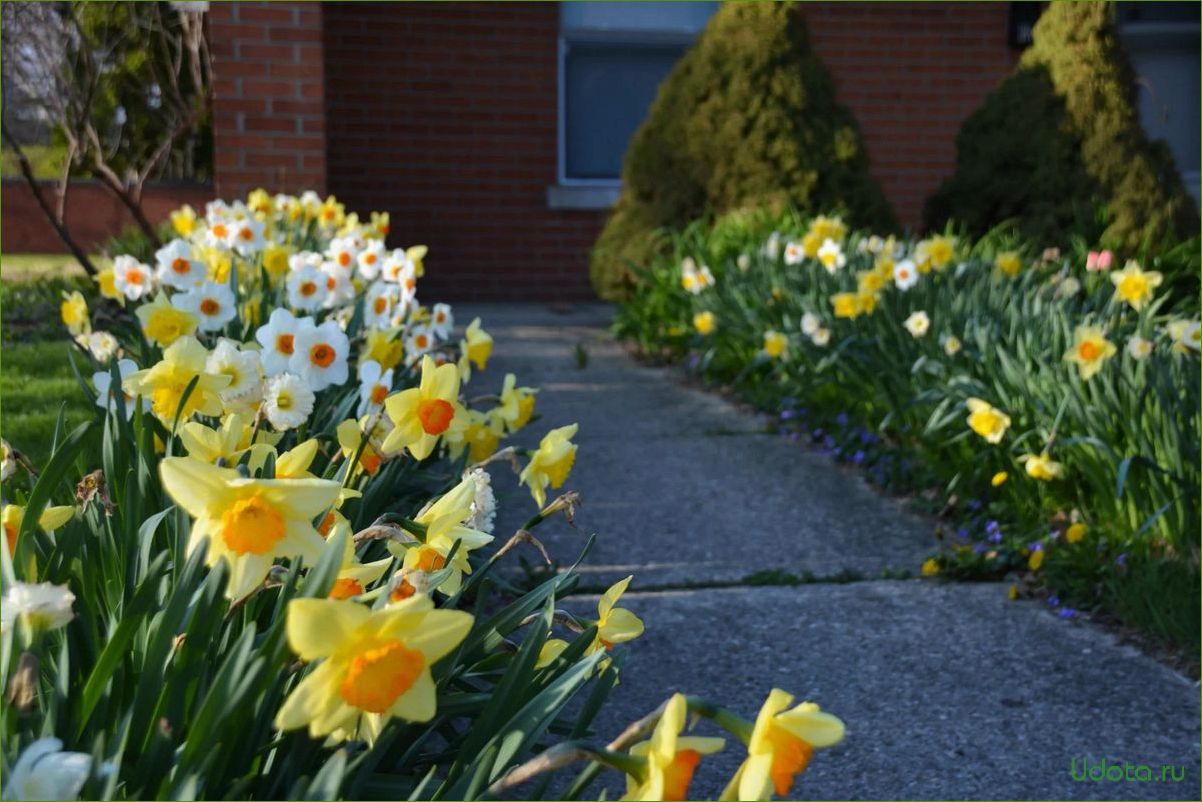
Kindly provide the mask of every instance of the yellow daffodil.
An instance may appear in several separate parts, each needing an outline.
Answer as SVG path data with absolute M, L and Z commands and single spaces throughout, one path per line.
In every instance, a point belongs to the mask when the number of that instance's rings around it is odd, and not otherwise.
M 465 331 L 465 338 L 461 344 L 461 351 L 477 370 L 484 370 L 491 355 L 493 347 L 493 338 L 485 331 L 481 327 L 479 318 L 475 318 L 469 325 Z
M 995 444 L 1000 442 L 1011 423 L 1010 417 L 984 400 L 977 398 L 968 398 L 967 404 L 970 414 L 967 420 L 969 427 L 976 433 L 991 443 Z
M 1124 269 L 1111 273 L 1110 277 L 1115 287 L 1115 295 L 1119 300 L 1127 303 L 1136 311 L 1141 310 L 1147 301 L 1151 300 L 1155 290 L 1164 281 L 1161 273 L 1154 271 L 1143 271 L 1138 263 L 1132 260 L 1127 262 Z
M 1011 251 L 1004 251 L 997 254 L 994 261 L 995 267 L 1002 273 L 1010 277 L 1014 277 L 1018 275 L 1022 268 L 1022 262 L 1018 253 Z
M 1027 473 L 1030 477 L 1043 481 L 1050 481 L 1061 478 L 1063 474 L 1063 465 L 1050 459 L 1047 451 L 1037 455 L 1028 453 L 1021 456 L 1018 461 L 1024 464 Z
M 536 661 L 536 669 L 544 668 L 556 660 L 568 646 L 568 642 L 562 639 L 554 638 L 549 638 L 540 649 L 539 655 Z
M 114 269 L 110 266 L 99 271 L 94 278 L 101 296 L 107 299 L 117 301 L 120 305 L 124 306 L 125 300 L 125 296 L 116 285 L 116 278 Z
M 926 253 L 932 266 L 937 270 L 942 270 L 950 264 L 954 256 L 955 250 L 955 242 L 954 238 L 942 236 L 933 236 L 927 242 Z
M 991 486 L 998 487 L 1005 483 L 1008 479 L 1008 472 L 1004 471 L 1000 471 L 995 473 L 991 480 Z
M 851 319 L 856 317 L 860 310 L 856 293 L 845 292 L 833 294 L 830 299 L 835 317 Z
M 879 304 L 880 298 L 878 294 L 869 292 L 861 292 L 856 295 L 857 314 L 871 314 L 875 311 Z
M 1106 339 L 1104 329 L 1093 326 L 1079 326 L 1075 329 L 1073 346 L 1064 354 L 1064 359 L 1077 364 L 1080 377 L 1084 380 L 1088 380 L 1100 371 L 1105 361 L 1112 357 L 1117 351 L 1116 346 Z
M 1018 589 L 1016 585 L 1012 585 L 1008 588 L 1007 595 L 1009 600 L 1013 601 L 1017 600 L 1018 596 Z
M 634 576 L 629 576 L 611 586 L 602 596 L 598 604 L 597 633 L 587 652 L 591 653 L 602 649 L 610 650 L 616 645 L 634 640 L 644 633 L 644 624 L 635 614 L 624 608 L 615 607 L 618 601 L 628 588 Z
M 362 363 L 372 359 L 380 364 L 382 372 L 395 368 L 400 363 L 404 353 L 404 346 L 395 329 L 388 329 L 368 328 L 364 336 L 364 344 L 360 359 Z
M 819 249 L 824 241 L 824 237 L 811 230 L 802 238 L 801 245 L 804 255 L 809 258 L 816 258 Z
M 342 422 L 336 429 L 336 435 L 343 457 L 349 460 L 358 452 L 363 441 L 363 428 L 370 424 L 370 416 L 364 416 L 361 421 L 350 419 Z M 377 473 L 383 461 L 383 457 L 370 441 L 364 446 L 359 457 L 359 465 L 369 476 Z
M 264 250 L 262 256 L 263 266 L 272 282 L 277 282 L 289 273 L 289 258 L 292 253 L 291 249 L 285 246 L 273 243 Z
M 390 212 L 372 212 L 370 216 L 370 232 L 374 238 L 385 239 L 391 231 L 390 222 Z
M 924 561 L 921 567 L 921 571 L 922 575 L 927 577 L 937 575 L 940 570 L 939 564 L 937 560 L 933 558 L 929 558 Z
M 698 334 L 705 336 L 711 335 L 716 328 L 716 318 L 712 311 L 703 311 L 694 315 L 693 320 L 694 327 Z
M 546 488 L 558 489 L 564 484 L 574 464 L 578 447 L 570 441 L 579 428 L 576 423 L 549 431 L 542 439 L 539 446 L 520 476 L 520 483 L 526 484 L 540 509 L 544 506 L 546 499 Z
M 431 455 L 440 436 L 445 433 L 456 416 L 464 414 L 458 400 L 460 379 L 456 366 L 451 364 L 436 366 L 431 356 L 427 355 L 422 358 L 421 379 L 419 387 L 403 390 L 388 397 L 385 401 L 385 410 L 395 427 L 384 440 L 383 451 L 391 453 L 405 446 L 416 459 L 421 460 Z
M 258 442 L 266 438 L 278 441 L 282 435 L 272 435 L 260 430 L 253 445 L 248 446 L 251 453 L 248 463 L 249 471 L 253 474 L 260 472 L 264 466 L 268 455 L 275 455 L 275 464 L 274 479 L 288 479 L 315 478 L 309 469 L 319 449 L 318 439 L 311 438 L 299 444 L 289 451 L 277 454 L 274 444 L 270 442 Z
M 524 428 L 529 422 L 534 412 L 536 403 L 535 395 L 538 391 L 534 388 L 516 386 L 516 378 L 514 374 L 506 374 L 500 396 L 500 404 L 496 411 L 496 415 L 503 421 L 507 430 L 512 433 Z
M 466 448 L 469 452 L 469 461 L 474 464 L 490 458 L 496 451 L 505 430 L 505 424 L 497 409 L 488 414 L 475 410 L 466 410 L 463 426 L 449 429 L 446 437 L 449 453 L 452 459 L 458 459 Z
M 230 566 L 230 580 L 225 593 L 229 598 L 238 599 L 252 591 L 265 577 L 275 559 L 301 556 L 310 566 L 319 558 L 325 543 L 311 522 L 335 503 L 341 488 L 339 483 L 320 479 L 244 479 L 236 470 L 216 467 L 192 458 L 170 457 L 161 461 L 160 472 L 164 488 L 177 504 L 195 518 L 188 544 L 189 554 L 207 538 L 209 543 L 206 561 L 209 566 L 224 558 Z
M 70 293 L 62 292 L 63 301 L 60 305 L 61 318 L 72 336 L 76 337 L 90 333 L 91 327 L 87 304 L 82 294 L 78 290 Z
M 5 504 L 0 515 L 4 532 L 5 540 L 10 555 L 14 554 L 24 517 L 25 507 L 13 504 Z M 69 505 L 45 507 L 38 518 L 38 527 L 48 534 L 67 523 L 74 516 L 75 507 Z
M 140 395 L 151 400 L 153 413 L 166 425 L 171 426 L 178 409 L 180 421 L 187 420 L 195 413 L 216 417 L 222 413 L 222 403 L 219 393 L 230 381 L 228 376 L 205 373 L 207 351 L 194 337 L 186 336 L 178 339 L 164 351 L 162 360 L 152 367 L 131 374 L 123 381 L 123 389 L 130 396 Z M 196 377 L 197 383 L 184 404 L 184 394 L 189 384 Z
M 457 646 L 469 633 L 474 619 L 468 612 L 435 609 L 429 597 L 420 595 L 375 611 L 353 601 L 322 599 L 294 599 L 288 604 L 286 629 L 289 645 L 301 660 L 320 663 L 310 671 L 284 702 L 274 722 L 276 729 L 287 730 L 307 726 L 311 737 L 361 738 L 371 743 L 391 718 L 424 723 L 436 714 L 436 688 L 429 669 Z
M 344 553 L 342 565 L 333 586 L 327 597 L 333 599 L 350 599 L 364 594 L 369 586 L 380 579 L 392 563 L 391 556 L 369 563 L 358 562 L 352 538 L 348 537 L 343 539 Z M 329 514 L 334 516 L 338 523 L 332 527 L 329 537 L 333 537 L 339 528 L 349 533 L 351 528 L 349 522 L 341 515 L 333 511 Z
M 681 736 L 686 724 L 688 711 L 685 697 L 678 693 L 670 698 L 649 740 L 634 744 L 630 749 L 630 755 L 647 760 L 645 773 L 641 778 L 627 777 L 627 790 L 622 800 L 686 800 L 693 775 L 702 757 L 716 753 L 724 747 L 725 739 L 713 737 Z
M 418 570 L 431 574 L 449 566 L 452 570 L 448 578 L 439 585 L 437 590 L 445 595 L 452 595 L 460 589 L 463 576 L 473 572 L 467 554 L 493 541 L 492 536 L 464 525 L 473 514 L 472 505 L 475 499 L 475 481 L 469 478 L 462 481 L 417 517 L 415 522 L 425 527 L 424 541 L 419 545 L 404 547 L 390 542 L 389 547 L 394 554 L 403 548 L 403 567 L 412 570 Z M 446 559 L 457 542 L 459 546 L 449 565 Z
M 331 195 L 322 203 L 317 215 L 318 222 L 323 228 L 330 229 L 338 229 L 343 223 L 345 219 L 345 206 L 336 200 L 335 196 Z
M 1032 551 L 1028 558 L 1028 566 L 1030 570 L 1035 571 L 1039 570 L 1041 568 L 1045 558 L 1045 551 L 1042 549 Z
M 867 271 L 861 271 L 857 273 L 857 278 L 859 294 L 875 294 L 883 290 L 886 285 L 886 278 L 874 269 Z
M 185 205 L 170 214 L 170 220 L 173 228 L 178 236 L 185 238 L 190 237 L 196 228 L 197 216 L 195 210 L 189 205 Z
M 789 794 L 796 776 L 805 771 L 816 748 L 826 748 L 841 742 L 846 728 L 838 717 L 821 711 L 817 704 L 806 702 L 789 709 L 794 697 L 783 690 L 773 689 L 758 714 L 748 746 L 748 756 L 721 795 L 721 800 L 768 800 L 773 793 L 784 798 Z
M 406 258 L 414 265 L 414 274 L 416 278 L 422 278 L 424 275 L 424 259 L 428 253 L 428 247 L 425 245 L 415 245 L 406 248 Z
M 194 421 L 183 424 L 179 430 L 179 436 L 190 457 L 209 463 L 216 463 L 219 459 L 229 464 L 236 463 L 249 444 L 243 444 L 249 439 L 251 422 L 248 418 L 238 414 L 231 414 L 226 416 L 220 428 L 216 430 Z
M 788 344 L 788 340 L 787 336 L 774 330 L 770 330 L 763 333 L 763 353 L 773 359 L 778 359 L 784 356 L 787 350 Z
M 838 243 L 846 236 L 846 226 L 840 218 L 819 215 L 811 222 L 809 231 L 820 239 L 819 245 L 823 240 L 830 239 Z
M 1087 531 L 1087 527 L 1084 523 L 1078 522 L 1070 525 L 1065 532 L 1065 539 L 1068 543 L 1073 544 L 1080 542 L 1084 537 Z
M 164 348 L 173 344 L 181 337 L 192 335 L 196 330 L 200 320 L 191 313 L 173 306 L 168 299 L 165 293 L 160 293 L 149 303 L 138 307 L 135 313 L 148 340 Z

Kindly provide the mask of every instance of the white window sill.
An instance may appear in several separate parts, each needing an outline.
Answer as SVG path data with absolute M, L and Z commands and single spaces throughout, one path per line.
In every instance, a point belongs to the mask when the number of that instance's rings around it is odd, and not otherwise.
M 550 209 L 567 210 L 607 210 L 613 207 L 617 200 L 621 191 L 621 185 L 572 185 L 558 184 L 547 187 L 547 204 Z

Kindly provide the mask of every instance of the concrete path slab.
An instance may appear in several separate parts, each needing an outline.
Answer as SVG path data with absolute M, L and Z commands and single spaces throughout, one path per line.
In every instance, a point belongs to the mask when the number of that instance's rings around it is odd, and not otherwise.
M 795 587 L 718 589 L 630 594 L 621 603 L 645 620 L 646 635 L 629 644 L 621 681 L 597 723 L 599 735 L 608 740 L 677 691 L 706 696 L 752 719 L 770 688 L 780 687 L 841 717 L 849 728 L 843 744 L 817 755 L 793 792 L 799 799 L 1199 799 L 1199 698 L 1197 685 L 1091 626 L 1060 620 L 1034 602 L 1009 602 L 1003 585 L 909 580 Z M 1071 768 L 1085 760 L 1154 765 L 1157 778 L 1164 763 L 1179 767 L 1181 782 L 1075 782 Z M 742 758 L 737 743 L 700 766 L 691 797 L 715 798 Z M 564 606 L 595 615 L 596 598 L 581 599 Z M 706 721 L 697 733 L 721 734 Z
M 877 493 L 858 476 L 784 438 L 764 433 L 761 422 L 717 395 L 683 385 L 670 369 L 640 366 L 603 333 L 612 311 L 602 305 L 583 305 L 564 315 L 536 305 L 469 305 L 455 309 L 461 323 L 478 314 L 496 341 L 493 362 L 471 389 L 474 395 L 498 386 L 507 372 L 541 388 L 536 412 L 543 417 L 512 442 L 533 447 L 548 429 L 574 422 L 580 424 L 578 460 L 566 487 L 581 491 L 584 504 L 576 523 L 584 533 L 601 533 L 586 569 L 590 585 L 607 585 L 637 570 L 644 587 L 739 580 L 763 570 L 827 576 L 850 570 L 871 577 L 887 570 L 916 570 L 932 544 L 930 523 Z M 531 502 L 503 503 L 497 529 L 510 532 L 529 516 Z M 556 559 L 571 562 L 585 539 L 558 536 L 548 545 Z M 498 493 L 521 499 L 514 480 L 502 469 L 493 472 Z M 581 343 L 589 353 L 587 367 L 578 368 L 574 352 Z
M 930 580 L 871 581 L 887 568 L 915 571 L 931 545 L 932 523 L 873 491 L 858 475 L 785 439 L 765 434 L 758 419 L 713 394 L 684 386 L 671 369 L 639 366 L 603 334 L 612 312 L 603 305 L 577 306 L 567 315 L 534 305 L 457 306 L 461 324 L 479 314 L 498 343 L 492 366 L 471 388 L 474 395 L 499 386 L 506 371 L 544 389 L 537 406 L 543 419 L 515 439 L 532 447 L 547 429 L 578 421 L 579 458 L 567 486 L 583 494 L 579 536 L 558 525 L 545 531 L 548 547 L 564 563 L 575 558 L 589 531 L 601 535 L 585 569 L 585 585 L 599 588 L 633 572 L 636 581 L 622 603 L 646 621 L 646 635 L 628 646 L 622 680 L 597 724 L 604 742 L 678 690 L 711 698 L 752 718 L 772 686 L 819 703 L 849 725 L 845 743 L 817 757 L 793 793 L 797 798 L 902 799 L 1199 799 L 1199 687 L 1191 681 L 1087 624 L 1060 620 L 1036 602 L 1009 602 L 1002 584 L 945 584 Z M 785 587 L 698 588 L 645 592 L 656 587 L 739 581 L 756 571 L 775 570 L 830 576 L 846 568 L 866 580 Z M 497 468 L 493 481 L 502 502 L 498 534 L 514 530 L 533 511 L 533 502 L 505 468 Z M 733 748 L 700 767 L 691 796 L 714 798 L 742 757 Z M 1073 778 L 1102 761 L 1132 764 L 1133 779 L 1098 782 Z M 1181 781 L 1138 781 L 1146 764 L 1159 780 L 1162 765 L 1177 767 Z M 581 596 L 562 604 L 585 614 L 595 611 L 596 597 Z M 577 344 L 589 351 L 588 366 L 576 367 Z M 621 795 L 621 781 L 611 776 L 610 799 Z

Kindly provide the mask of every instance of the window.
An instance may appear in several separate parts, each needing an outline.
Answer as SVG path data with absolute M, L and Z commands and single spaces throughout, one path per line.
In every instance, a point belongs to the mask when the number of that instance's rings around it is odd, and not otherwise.
M 607 208 L 616 200 L 623 157 L 631 137 L 643 121 L 661 83 L 716 9 L 715 2 L 655 2 L 631 4 L 612 2 L 578 2 L 560 4 L 559 136 L 558 186 L 548 188 L 550 206 L 562 208 Z
M 1120 33 L 1138 77 L 1139 111 L 1141 122 L 1150 138 L 1168 143 L 1187 188 L 1200 205 L 1202 170 L 1199 159 L 1200 127 L 1199 37 L 1200 17 L 1198 4 L 1166 2 L 1118 3 Z

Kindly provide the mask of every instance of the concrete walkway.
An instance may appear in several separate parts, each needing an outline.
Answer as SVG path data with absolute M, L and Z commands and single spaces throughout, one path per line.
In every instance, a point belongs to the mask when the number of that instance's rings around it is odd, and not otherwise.
M 494 360 L 471 392 L 486 392 L 513 371 L 521 384 L 540 386 L 539 421 L 516 440 L 532 447 L 548 428 L 579 422 L 579 458 L 568 485 L 584 497 L 576 535 L 561 524 L 540 533 L 556 560 L 571 562 L 591 531 L 600 535 L 584 569 L 586 587 L 601 588 L 633 572 L 632 592 L 622 601 L 647 623 L 646 636 L 630 645 L 622 680 L 597 724 L 602 738 L 610 738 L 676 691 L 711 697 L 751 718 L 772 686 L 819 703 L 846 721 L 849 735 L 839 747 L 816 758 L 793 792 L 800 798 L 1038 798 L 1191 799 L 1199 797 L 1199 690 L 1196 684 L 1087 624 L 1060 621 L 1037 602 L 1008 602 L 1004 585 L 885 579 L 894 570 L 915 572 L 932 545 L 931 522 L 874 492 L 854 473 L 779 436 L 763 433 L 756 419 L 715 395 L 684 386 L 673 369 L 639 366 L 604 334 L 612 310 L 602 305 L 577 306 L 565 314 L 540 305 L 459 305 L 455 313 L 462 325 L 478 314 L 497 341 Z M 1103 761 L 1150 765 L 1158 779 L 1163 763 L 1185 768 L 1181 782 L 1075 781 L 1070 766 Z M 502 506 L 497 532 L 513 531 L 534 507 L 507 470 L 493 471 Z M 691 795 L 714 798 L 741 757 L 735 747 L 700 766 Z M 808 585 L 767 587 L 755 584 L 755 574 L 767 571 L 817 577 Z M 586 595 L 567 604 L 587 611 L 597 600 Z

